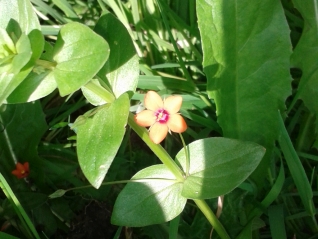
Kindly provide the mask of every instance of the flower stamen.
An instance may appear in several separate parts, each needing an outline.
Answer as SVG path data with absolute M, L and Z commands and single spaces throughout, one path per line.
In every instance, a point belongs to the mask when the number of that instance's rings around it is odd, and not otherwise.
M 168 123 L 167 122 L 169 119 L 169 114 L 166 110 L 161 108 L 162 109 L 158 109 L 155 113 L 157 123 L 158 122 L 162 124 Z

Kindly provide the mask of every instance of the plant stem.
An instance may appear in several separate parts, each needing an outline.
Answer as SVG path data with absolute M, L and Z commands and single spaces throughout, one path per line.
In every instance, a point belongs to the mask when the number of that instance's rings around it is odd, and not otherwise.
M 131 112 L 130 114 L 129 112 L 128 123 L 130 126 L 139 136 L 155 154 L 166 166 L 175 176 L 178 181 L 184 181 L 184 173 L 175 162 L 161 145 L 153 143 L 149 137 L 147 130 L 143 127 L 139 126 L 134 120 L 134 116 Z M 105 89 L 95 84 L 90 81 L 84 86 L 86 87 L 107 102 L 111 102 L 113 101 L 112 97 L 114 97 L 113 94 L 110 98 L 109 92 Z
M 138 179 L 122 180 L 109 182 L 105 182 L 100 185 L 103 186 L 118 184 L 135 183 L 147 182 L 152 181 L 177 181 L 173 179 L 159 178 L 145 178 L 143 179 Z M 78 187 L 71 188 L 64 190 L 65 192 L 82 189 L 89 188 L 95 188 L 91 184 L 87 185 Z
M 193 200 L 202 212 L 213 227 L 218 234 L 222 239 L 230 239 L 230 237 L 227 233 L 223 226 L 218 219 L 211 209 L 204 200 L 200 200 L 194 199 L 196 200 Z
M 115 99 L 114 95 L 108 91 L 103 87 L 93 83 L 94 82 L 90 81 L 84 86 L 88 89 L 96 94 L 103 99 L 108 103 L 110 103 L 114 101 Z
M 186 160 L 186 176 L 190 176 L 189 175 L 190 161 L 188 148 L 185 143 L 184 139 L 181 133 L 179 133 L 185 152 Z
M 134 119 L 134 115 L 130 111 L 128 118 L 128 124 L 147 145 L 161 161 L 174 175 L 178 181 L 183 182 L 187 176 L 185 174 L 161 145 L 153 143 L 149 137 L 148 131 L 143 127 L 139 126 Z M 194 200 L 194 201 L 210 223 L 222 239 L 230 239 L 230 238 L 223 226 L 210 208 L 204 200 Z M 96 87 L 92 87 L 89 89 L 107 101 L 107 96 L 101 92 L 97 91 Z M 188 164 L 187 168 L 189 168 L 189 162 L 187 164 Z M 183 143 L 185 145 L 184 140 Z
M 57 64 L 56 62 L 52 62 L 44 60 L 38 59 L 36 61 L 36 65 L 41 66 L 46 69 L 52 70 L 53 69 L 54 69 Z
M 153 143 L 149 137 L 147 130 L 143 127 L 139 126 L 135 121 L 134 119 L 134 115 L 130 112 L 128 119 L 128 123 L 130 126 L 138 135 L 147 145 L 162 162 L 162 163 L 166 165 L 169 170 L 175 175 L 176 179 L 180 181 L 184 181 L 184 173 L 178 166 L 175 162 L 161 145 Z

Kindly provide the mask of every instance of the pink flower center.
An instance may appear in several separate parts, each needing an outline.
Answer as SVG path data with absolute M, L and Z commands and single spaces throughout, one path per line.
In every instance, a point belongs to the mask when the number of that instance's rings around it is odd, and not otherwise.
M 162 108 L 163 109 L 158 109 L 155 113 L 156 121 L 162 124 L 168 123 L 167 122 L 169 119 L 169 114 L 166 110 Z

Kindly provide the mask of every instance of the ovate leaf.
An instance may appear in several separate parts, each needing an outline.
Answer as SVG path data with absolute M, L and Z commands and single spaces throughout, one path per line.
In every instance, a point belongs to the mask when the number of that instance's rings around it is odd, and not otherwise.
M 198 140 L 188 145 L 190 164 L 189 175 L 184 182 L 182 193 L 184 197 L 195 199 L 203 199 L 212 198 L 229 193 L 231 191 L 245 180 L 255 169 L 260 162 L 265 153 L 265 149 L 263 147 L 251 142 L 245 142 L 237 140 L 224 138 L 205 138 L 207 139 Z M 186 156 L 183 148 L 177 155 L 176 158 L 182 167 L 185 172 L 186 170 Z
M 177 181 L 169 169 L 167 169 L 165 165 L 154 165 L 140 171 L 132 177 L 132 180 L 141 179 L 146 179 L 139 182 L 134 182 L 128 183 L 119 195 L 115 203 L 111 220 L 113 224 L 118 225 L 134 227 L 140 227 L 149 225 L 162 223 L 171 220 L 177 216 L 182 212 L 187 200 L 185 197 L 181 196 L 182 183 Z
M 61 28 L 57 41 L 54 47 L 54 60 L 57 64 L 53 71 L 61 96 L 64 96 L 77 90 L 86 83 L 93 78 L 93 77 L 105 63 L 109 55 L 109 47 L 106 41 L 88 27 L 79 23 L 73 22 L 65 25 Z
M 119 148 L 121 144 L 124 135 L 130 106 L 129 102 L 129 98 L 127 94 L 123 94 L 111 104 L 102 107 L 91 117 L 87 118 L 77 126 L 77 153 L 81 169 L 88 180 L 94 187 L 98 188 L 102 182 Z

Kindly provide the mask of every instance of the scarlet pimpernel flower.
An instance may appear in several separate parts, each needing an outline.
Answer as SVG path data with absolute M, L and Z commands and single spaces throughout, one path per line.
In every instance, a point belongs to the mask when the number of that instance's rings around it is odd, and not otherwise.
M 154 143 L 159 144 L 166 136 L 169 131 L 180 133 L 184 132 L 187 128 L 187 124 L 183 118 L 178 112 L 180 110 L 182 103 L 182 97 L 178 95 L 169 96 L 163 101 L 161 97 L 157 93 L 153 91 L 148 91 L 144 99 L 144 104 L 146 109 L 135 115 L 135 120 L 138 125 L 145 127 L 149 127 L 149 137 Z
M 28 177 L 29 173 L 29 164 L 30 163 L 26 162 L 23 164 L 22 164 L 18 162 L 16 165 L 16 169 L 12 171 L 12 174 L 16 176 L 18 179 L 22 179 L 23 178 Z

